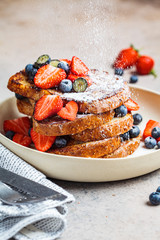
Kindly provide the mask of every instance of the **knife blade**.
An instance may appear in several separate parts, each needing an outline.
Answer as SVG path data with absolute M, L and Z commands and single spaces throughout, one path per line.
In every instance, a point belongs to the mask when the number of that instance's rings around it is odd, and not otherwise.
M 32 196 L 49 199 L 55 200 L 59 200 L 61 201 L 67 198 L 67 196 L 63 195 L 63 194 L 56 191 L 41 184 L 24 177 L 21 176 L 12 172 L 1 167 L 0 168 L 0 180 L 4 183 L 20 191 L 25 192 L 28 194 L 32 194 Z

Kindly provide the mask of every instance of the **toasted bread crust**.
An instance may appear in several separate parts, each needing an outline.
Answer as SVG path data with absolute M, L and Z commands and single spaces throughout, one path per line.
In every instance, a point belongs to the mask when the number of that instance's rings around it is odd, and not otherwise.
M 119 147 L 121 143 L 120 137 L 117 136 L 117 137 L 110 138 L 98 141 L 90 142 L 86 143 L 82 143 L 73 145 L 58 149 L 54 149 L 47 151 L 50 153 L 62 155 L 73 156 L 82 157 L 86 157 L 97 158 L 101 156 L 105 153 L 105 154 L 109 154 Z
M 114 116 L 114 112 L 113 110 L 105 113 L 95 115 L 93 114 L 78 114 L 75 120 L 73 121 L 65 120 L 58 116 L 54 116 L 54 117 L 46 119 L 42 121 L 36 121 L 33 117 L 33 129 L 37 132 L 44 135 L 51 136 L 71 135 L 72 134 L 78 133 L 88 128 L 91 129 L 99 126 L 111 120 Z
M 24 70 L 23 70 L 10 77 L 8 84 L 8 89 L 25 97 L 31 98 L 32 99 L 36 101 L 40 99 L 43 95 L 51 94 L 57 94 L 61 96 L 63 100 L 64 104 L 66 104 L 69 100 L 63 98 L 63 93 L 60 92 L 55 89 L 47 89 L 47 90 L 36 87 L 34 83 L 28 80 Z M 92 113 L 94 114 L 106 112 L 116 108 L 123 104 L 124 102 L 128 100 L 130 96 L 130 92 L 128 87 L 126 83 L 125 82 L 124 87 L 124 88 L 120 90 L 116 93 L 110 97 L 106 97 L 102 99 L 97 100 L 90 102 L 82 101 L 80 102 L 76 101 L 78 104 L 79 108 L 78 112 L 81 113 Z
M 119 118 L 114 118 L 110 121 L 102 125 L 97 128 L 91 129 L 87 129 L 77 134 L 71 135 L 71 138 L 77 140 L 85 142 L 100 140 L 107 138 L 108 138 L 122 134 L 128 131 L 132 128 L 133 124 L 133 118 L 131 114 L 127 114 L 126 116 Z
M 114 109 L 120 106 L 130 98 L 130 93 L 129 88 L 126 83 L 124 88 L 116 94 L 110 97 L 98 100 L 93 101 L 90 103 L 86 102 L 80 103 L 82 102 L 78 102 L 79 108 L 79 110 L 77 110 L 81 113 L 94 113 L 92 114 L 100 113 L 108 111 L 112 109 Z
M 9 81 L 8 82 L 8 86 L 7 84 L 8 89 L 12 91 L 25 97 L 27 97 L 36 100 L 40 99 L 43 95 L 46 95 L 51 93 L 47 90 L 41 89 L 35 86 L 35 84 L 33 82 L 29 81 L 27 76 L 26 75 L 24 70 L 23 70 L 10 77 Z
M 17 105 L 17 107 L 20 113 L 22 113 L 26 115 L 31 116 L 33 115 L 34 109 L 28 99 L 28 98 L 21 100 L 17 99 L 17 103 L 16 101 Z
M 119 148 L 114 151 L 110 154 L 108 154 L 101 157 L 103 158 L 120 158 L 125 157 L 132 154 L 134 152 L 135 152 L 138 147 L 139 147 L 141 138 L 141 133 L 139 136 L 130 140 L 126 141 L 122 143 L 121 144 Z

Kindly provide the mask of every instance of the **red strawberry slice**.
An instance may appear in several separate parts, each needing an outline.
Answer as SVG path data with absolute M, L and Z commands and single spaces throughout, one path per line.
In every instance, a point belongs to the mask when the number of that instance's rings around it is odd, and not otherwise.
M 61 118 L 71 120 L 75 120 L 78 110 L 78 104 L 76 102 L 72 101 L 71 101 L 67 103 L 65 107 L 64 107 L 57 113 Z
M 58 113 L 56 112 L 59 112 L 63 106 L 63 102 L 60 96 L 56 95 L 44 95 L 38 100 L 35 106 L 34 117 L 36 120 L 40 121 L 46 118 L 54 115 Z
M 31 126 L 31 122 L 29 118 L 27 117 L 21 117 L 21 118 L 10 120 L 5 120 L 3 126 L 5 132 L 9 131 L 13 131 L 13 132 L 22 134 L 27 136 L 28 134 L 28 132 Z
M 16 133 L 13 137 L 13 141 L 23 146 L 29 147 L 29 146 L 31 143 L 32 142 L 31 137 L 23 135 L 24 134 Z
M 153 120 L 149 120 L 147 123 L 143 133 L 143 137 L 144 139 L 149 136 L 153 136 L 151 134 L 153 128 L 156 127 L 160 127 L 160 122 L 155 121 Z
M 67 78 L 73 82 L 76 80 L 76 79 L 81 77 L 86 79 L 88 83 L 88 87 L 89 86 L 91 85 L 93 81 L 92 80 L 89 76 L 84 75 L 80 76 L 70 73 Z
M 48 151 L 46 150 L 50 149 L 54 142 L 56 138 L 55 136 L 48 136 L 42 135 L 34 131 L 32 127 L 31 132 L 31 138 L 34 144 L 36 149 L 43 152 Z
M 88 68 L 78 57 L 74 56 L 72 57 L 71 66 L 71 71 L 73 74 L 81 76 L 84 75 L 88 74 L 89 69 Z
M 67 62 L 70 67 L 71 64 L 71 60 L 65 59 L 59 59 L 59 61 L 63 61 Z
M 135 111 L 139 110 L 140 106 L 134 101 L 133 101 L 130 97 L 128 101 L 123 104 L 127 107 L 128 111 Z
M 59 85 L 59 84 L 62 80 L 66 78 L 66 74 L 64 70 L 60 68 L 56 68 L 48 64 L 49 65 L 44 65 L 43 67 L 39 68 L 34 78 L 34 82 L 37 87 L 45 89 L 51 88 Z

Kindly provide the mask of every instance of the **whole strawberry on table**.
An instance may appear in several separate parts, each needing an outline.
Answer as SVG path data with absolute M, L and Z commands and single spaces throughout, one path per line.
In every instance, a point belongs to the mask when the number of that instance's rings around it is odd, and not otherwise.
M 155 77 L 157 77 L 157 76 L 154 69 L 154 65 L 155 63 L 153 58 L 149 56 L 145 55 L 140 55 L 140 51 L 136 49 L 135 49 L 133 45 L 132 45 L 128 48 L 124 49 L 120 51 L 114 62 L 113 66 L 115 70 L 115 74 L 119 75 L 123 75 L 125 69 L 127 69 L 135 66 L 136 68 L 136 73 L 139 75 L 146 75 L 151 74 Z M 135 83 L 139 80 L 138 79 L 137 75 L 132 75 L 130 79 L 130 83 Z

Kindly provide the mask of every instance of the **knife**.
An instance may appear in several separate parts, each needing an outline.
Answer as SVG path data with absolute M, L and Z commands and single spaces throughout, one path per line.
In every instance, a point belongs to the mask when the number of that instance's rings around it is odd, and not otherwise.
M 29 195 L 30 195 L 34 198 L 32 199 L 37 198 L 45 200 L 45 199 L 49 199 L 62 201 L 68 197 L 64 195 L 63 194 L 56 191 L 41 184 L 16 174 L 10 171 L 0 167 L 0 181 L 1 181 L 6 184 L 13 188 L 13 190 L 17 190 L 18 192 L 23 193 Z

